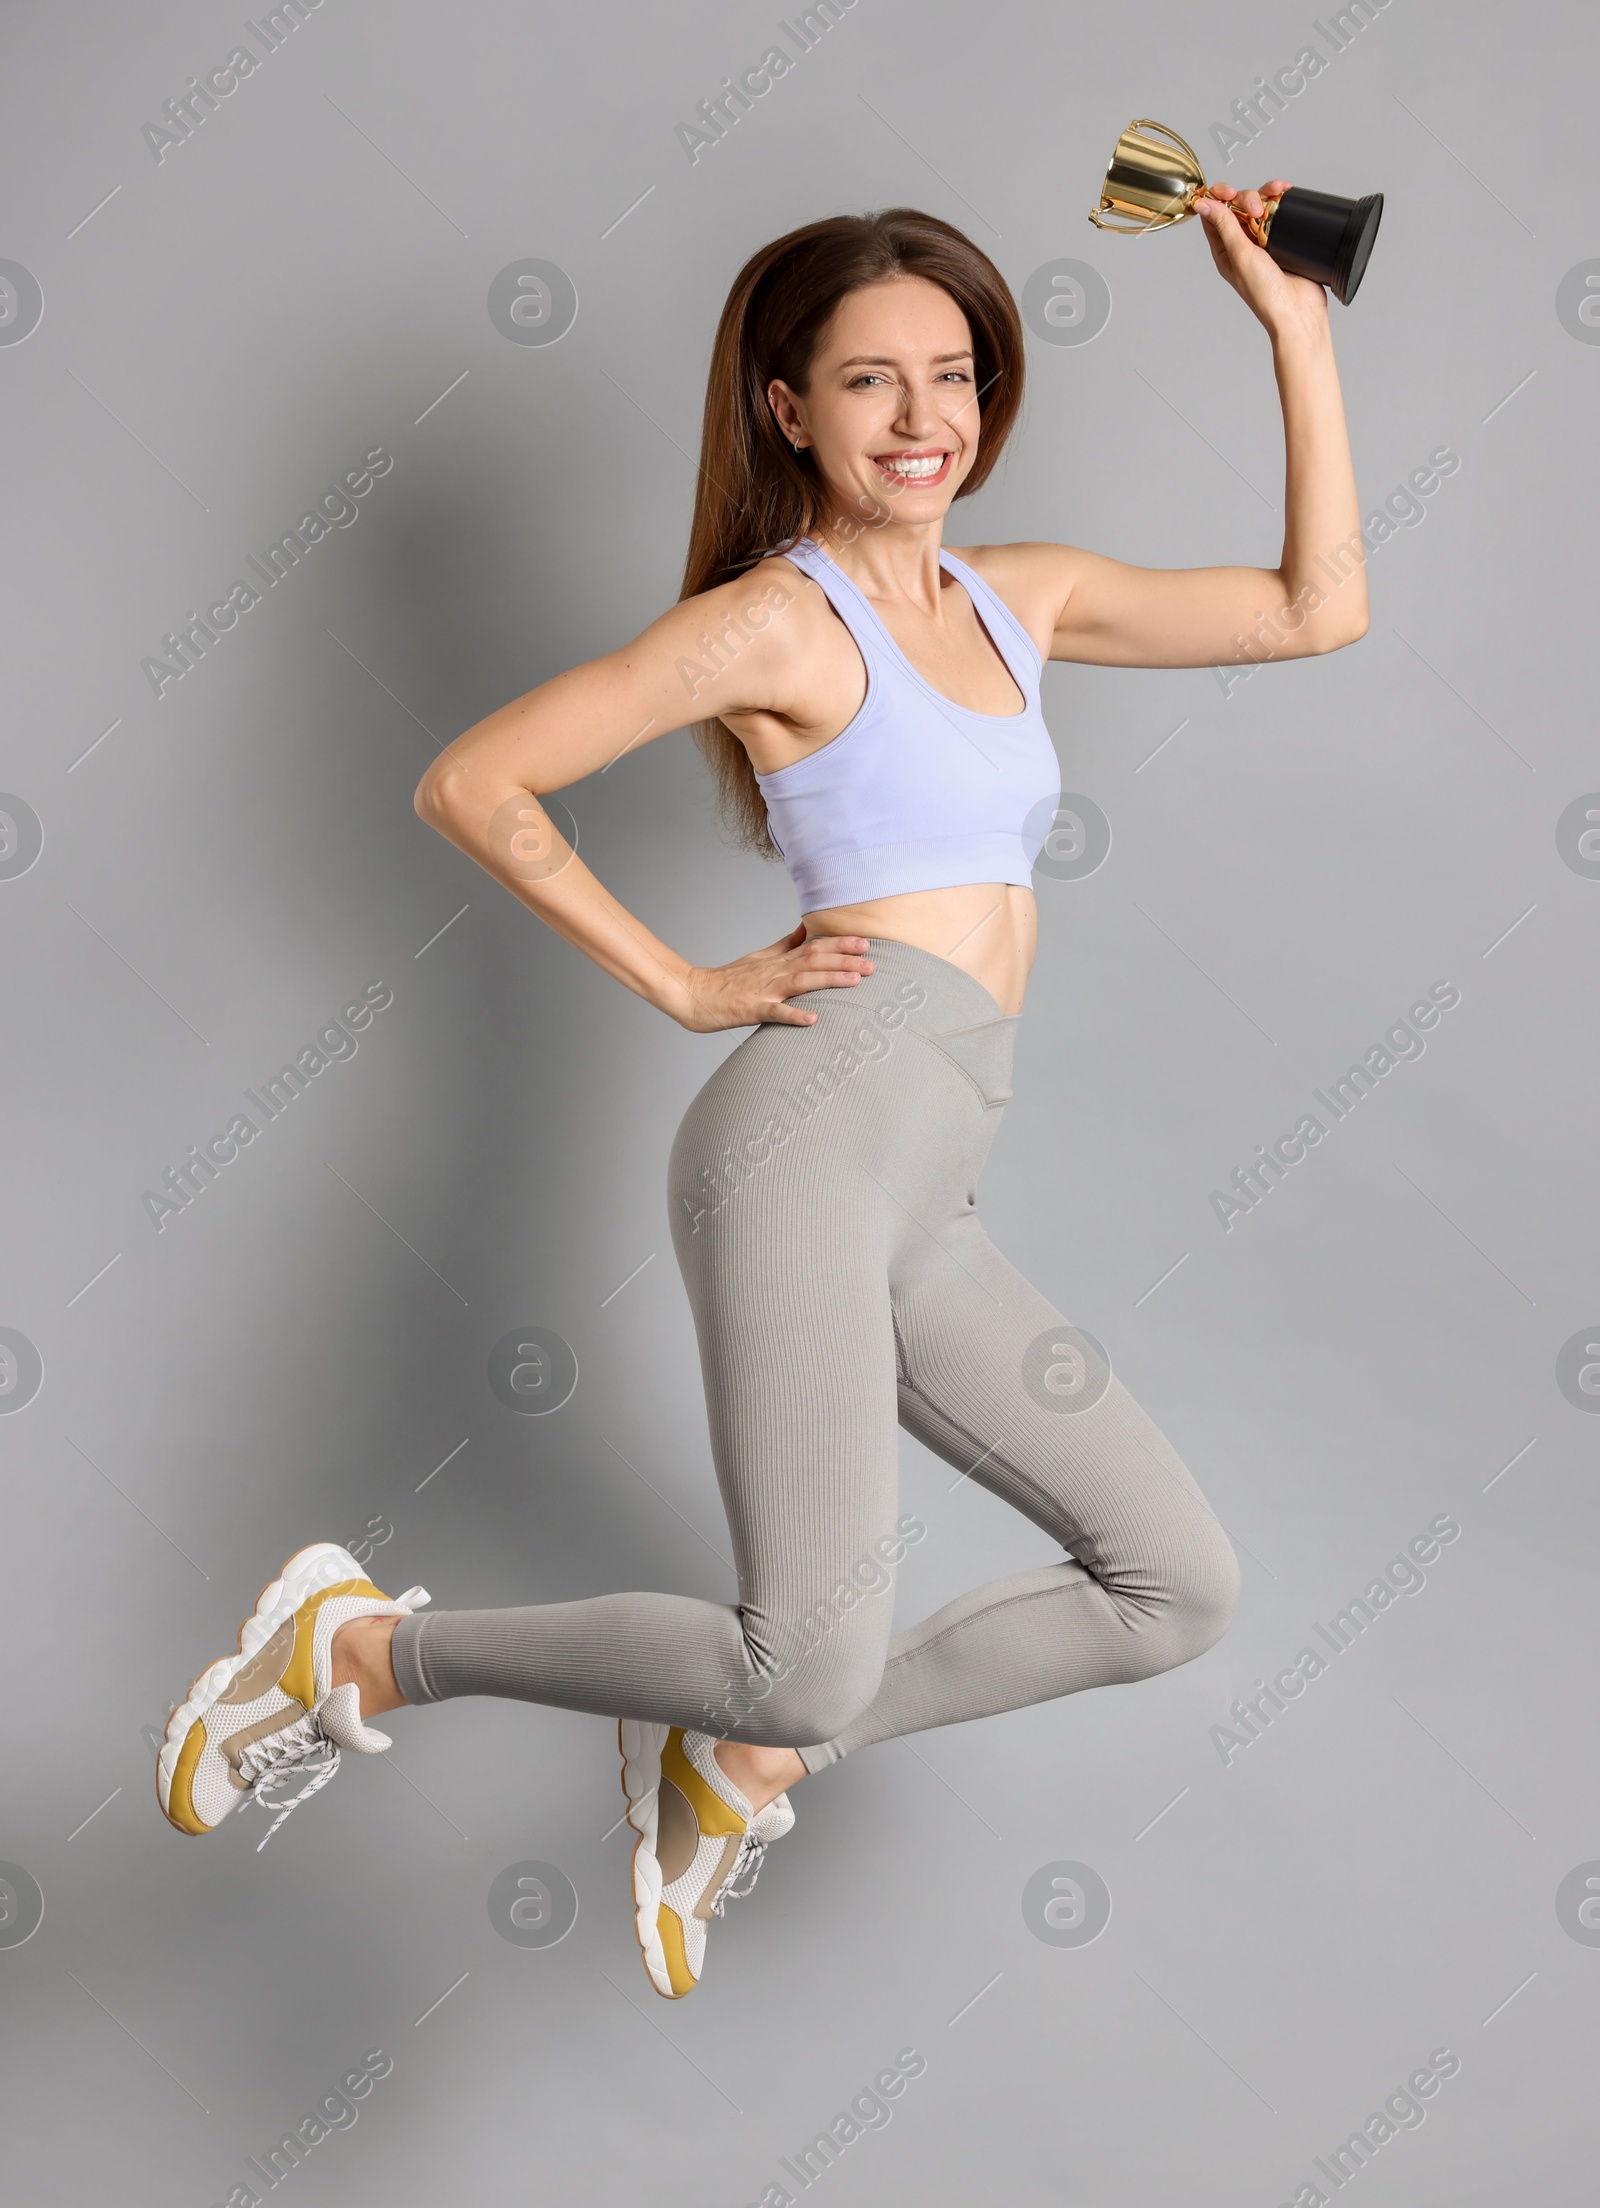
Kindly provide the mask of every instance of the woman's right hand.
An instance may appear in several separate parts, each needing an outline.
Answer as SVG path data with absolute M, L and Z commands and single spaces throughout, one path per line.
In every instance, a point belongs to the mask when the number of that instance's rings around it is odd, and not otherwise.
M 757 1024 L 815 1024 L 817 1012 L 792 1006 L 787 1000 L 812 989 L 854 986 L 874 969 L 867 937 L 819 935 L 808 939 L 803 921 L 795 930 L 773 944 L 717 968 L 691 968 L 686 983 L 688 999 L 679 1021 L 689 1031 L 702 1033 Z

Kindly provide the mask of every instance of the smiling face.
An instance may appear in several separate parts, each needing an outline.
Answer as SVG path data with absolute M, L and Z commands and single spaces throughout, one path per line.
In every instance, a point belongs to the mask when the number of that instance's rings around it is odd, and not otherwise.
M 803 395 L 779 379 L 769 385 L 769 401 L 786 436 L 811 451 L 836 512 L 875 518 L 885 514 L 890 524 L 923 526 L 940 521 L 976 460 L 980 431 L 971 333 L 965 315 L 947 291 L 921 277 L 899 276 L 858 288 L 843 299 L 823 333 Z

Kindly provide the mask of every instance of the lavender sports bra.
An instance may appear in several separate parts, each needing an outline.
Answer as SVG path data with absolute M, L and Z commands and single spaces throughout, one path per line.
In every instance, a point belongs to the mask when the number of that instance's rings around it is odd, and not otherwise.
M 867 598 L 834 559 L 807 537 L 781 553 L 818 584 L 853 636 L 865 664 L 868 691 L 857 714 L 841 734 L 798 762 L 756 778 L 766 802 L 769 826 L 806 913 L 914 891 L 991 882 L 1026 886 L 1060 800 L 1060 768 L 1039 706 L 1042 663 L 1036 646 L 1008 608 L 971 568 L 943 550 L 940 565 L 966 588 L 981 621 L 1026 702 L 1018 715 L 991 715 L 958 705 L 934 690 L 910 665 Z

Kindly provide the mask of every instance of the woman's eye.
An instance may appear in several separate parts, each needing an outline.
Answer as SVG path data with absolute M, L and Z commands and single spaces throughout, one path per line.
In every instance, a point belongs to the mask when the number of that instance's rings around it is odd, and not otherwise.
M 890 379 L 877 371 L 866 371 L 852 379 L 848 387 L 854 390 L 887 383 Z M 966 384 L 971 381 L 970 373 L 962 370 L 943 371 L 935 380 Z

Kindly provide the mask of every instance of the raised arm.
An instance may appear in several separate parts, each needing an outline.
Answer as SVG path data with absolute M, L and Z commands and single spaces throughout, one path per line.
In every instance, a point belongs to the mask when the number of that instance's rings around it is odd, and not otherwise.
M 721 968 L 698 967 L 656 936 L 609 892 L 562 836 L 538 799 L 610 766 L 636 747 L 711 713 L 790 712 L 804 684 L 804 657 L 795 622 L 780 618 L 795 597 L 793 569 L 766 562 L 745 578 L 679 603 L 626 647 L 562 674 L 500 709 L 459 736 L 425 772 L 415 794 L 415 810 L 556 931 L 616 979 L 691 1030 L 702 1032 L 768 1021 L 810 1025 L 817 1016 L 785 1002 L 804 989 L 852 983 L 864 963 L 855 938 L 804 938 L 803 930 Z
M 1014 605 L 1033 608 L 1051 657 L 1106 665 L 1203 666 L 1321 654 L 1358 640 L 1368 628 L 1366 581 L 1357 494 L 1323 287 L 1285 273 L 1249 237 L 1226 201 L 1259 215 L 1264 196 L 1279 196 L 1289 185 L 1278 179 L 1245 195 L 1223 185 L 1197 202 L 1216 266 L 1268 330 L 1283 415 L 1285 447 L 1284 540 L 1278 567 L 1225 566 L 1175 570 L 1141 568 L 1069 546 L 1030 544 L 989 551 L 983 566 Z

